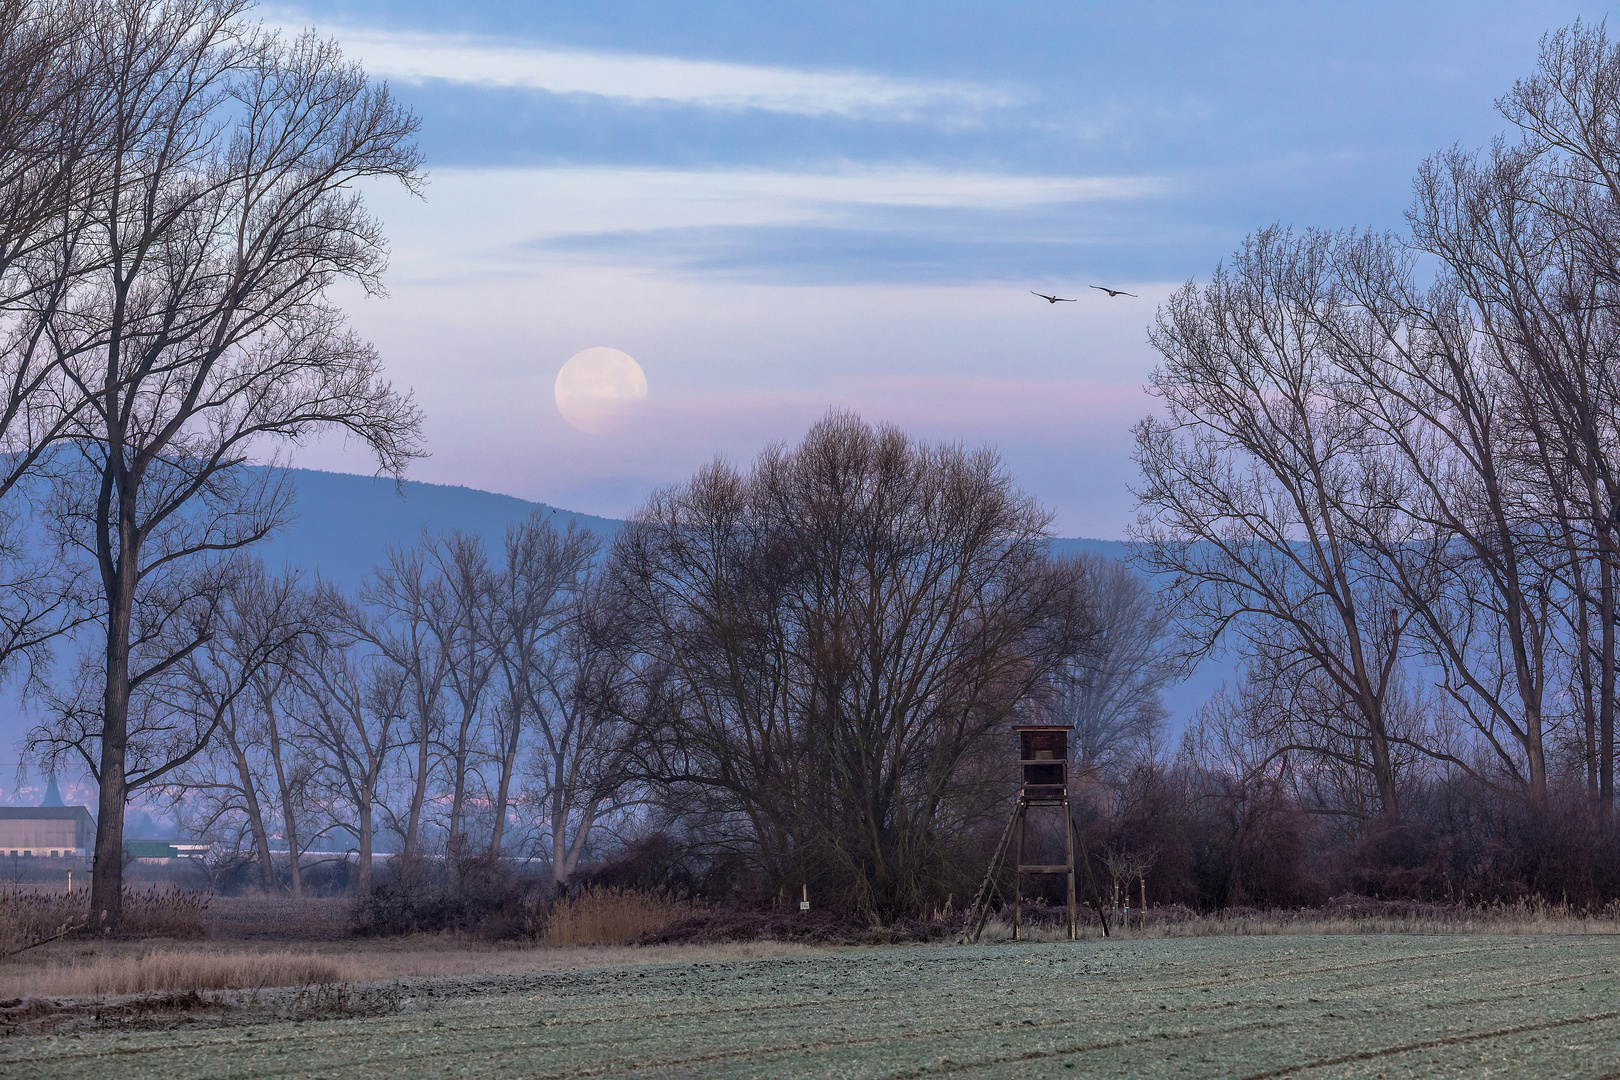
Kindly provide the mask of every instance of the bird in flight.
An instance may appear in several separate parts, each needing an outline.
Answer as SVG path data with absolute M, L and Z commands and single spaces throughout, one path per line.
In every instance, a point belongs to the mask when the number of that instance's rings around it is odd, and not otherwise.
M 1135 297 L 1138 295 L 1121 290 L 1111 289 L 1103 286 L 1091 285 L 1091 288 L 1106 292 L 1112 298 L 1122 295 L 1126 296 Z
M 1053 304 L 1060 302 L 1078 302 L 1073 298 L 1064 298 L 1056 296 L 1038 293 L 1031 290 L 1032 294 L 1042 298 Z

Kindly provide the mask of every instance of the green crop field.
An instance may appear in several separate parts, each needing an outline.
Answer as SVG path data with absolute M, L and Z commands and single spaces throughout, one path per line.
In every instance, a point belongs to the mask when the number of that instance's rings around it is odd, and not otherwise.
M 336 1021 L 119 1031 L 11 1038 L 0 1044 L 0 1074 L 9 1077 L 338 1077 L 856 1077 L 1402 1077 L 1407 1076 L 1620 1077 L 1620 940 L 1604 936 L 1388 936 L 1212 938 L 948 947 L 922 946 L 840 950 L 785 957 L 632 966 L 405 984 L 398 1014 Z

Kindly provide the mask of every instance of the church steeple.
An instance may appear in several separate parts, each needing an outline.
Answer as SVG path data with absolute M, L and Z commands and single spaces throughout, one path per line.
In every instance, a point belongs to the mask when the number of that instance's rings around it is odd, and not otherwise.
M 47 789 L 41 807 L 63 807 L 65 804 L 60 794 L 54 769 L 49 775 Z

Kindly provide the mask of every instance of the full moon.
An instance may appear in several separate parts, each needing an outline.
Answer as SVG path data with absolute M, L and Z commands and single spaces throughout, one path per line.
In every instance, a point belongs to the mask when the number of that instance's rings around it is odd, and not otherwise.
M 573 355 L 562 367 L 557 376 L 554 391 L 557 408 L 570 425 L 587 434 L 609 434 L 622 428 L 647 398 L 648 386 L 644 371 L 632 357 L 617 349 L 599 346 L 586 349 Z

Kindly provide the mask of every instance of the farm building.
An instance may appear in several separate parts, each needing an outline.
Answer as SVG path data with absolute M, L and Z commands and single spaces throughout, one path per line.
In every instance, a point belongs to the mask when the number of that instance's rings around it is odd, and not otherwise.
M 84 806 L 43 806 L 38 807 L 0 807 L 0 854 L 15 856 L 54 857 L 84 857 L 95 845 L 95 822 Z
M 86 806 L 64 806 L 54 774 L 51 774 L 42 804 L 38 807 L 0 807 L 0 855 L 40 857 L 84 857 L 93 849 L 95 842 L 95 823 Z
M 201 859 L 206 858 L 211 848 L 210 844 L 186 843 L 163 840 L 136 840 L 125 840 L 124 847 L 125 857 L 143 862 L 153 862 L 166 864 L 176 859 Z

